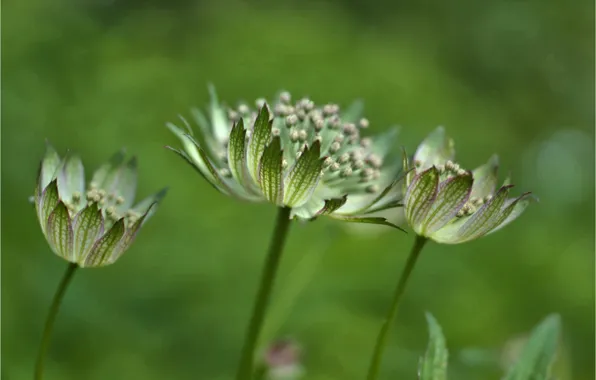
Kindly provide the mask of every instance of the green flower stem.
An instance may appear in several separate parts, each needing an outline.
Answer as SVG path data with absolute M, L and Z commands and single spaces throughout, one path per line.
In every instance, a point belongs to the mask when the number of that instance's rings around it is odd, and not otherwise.
M 398 283 L 394 293 L 393 299 L 385 320 L 377 337 L 373 355 L 370 364 L 367 377 L 367 380 L 376 380 L 378 376 L 384 350 L 386 346 L 389 332 L 397 313 L 399 304 L 406 287 L 409 278 L 413 270 L 420 253 L 426 242 L 427 238 L 421 236 L 417 236 L 405 266 L 402 272 Z
M 52 329 L 62 300 L 68 286 L 78 266 L 76 263 L 69 263 L 55 294 L 45 323 L 43 334 L 35 367 L 35 373 L 34 380 L 41 380 L 43 377 L 43 364 L 50 341 Z
M 249 326 L 245 338 L 240 361 L 237 371 L 236 380 L 248 380 L 252 378 L 253 372 L 254 353 L 263 323 L 271 292 L 283 249 L 284 244 L 290 224 L 290 214 L 291 208 L 285 207 L 281 207 L 278 212 L 275 229 L 273 234 L 261 279 Z

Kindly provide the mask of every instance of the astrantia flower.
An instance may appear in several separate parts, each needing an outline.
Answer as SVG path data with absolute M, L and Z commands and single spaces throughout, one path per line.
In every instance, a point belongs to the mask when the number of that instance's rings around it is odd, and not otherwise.
M 198 137 L 193 136 L 191 126 L 183 119 L 187 132 L 172 124 L 167 125 L 185 145 L 183 150 L 171 148 L 195 168 L 217 189 L 227 195 L 250 201 L 268 201 L 278 206 L 292 208 L 292 216 L 302 219 L 310 219 L 323 214 L 349 221 L 389 224 L 384 218 L 358 218 L 357 216 L 397 206 L 400 190 L 396 185 L 401 164 L 386 158 L 397 134 L 395 130 L 374 139 L 361 136 L 361 131 L 369 126 L 368 120 L 359 117 L 358 105 L 342 113 L 336 104 L 317 106 L 307 97 L 293 103 L 289 94 L 285 92 L 269 107 L 262 98 L 256 101 L 258 111 L 243 103 L 235 109 L 226 109 L 218 101 L 212 87 L 209 119 L 197 110 L 193 113 L 201 132 Z
M 439 128 L 420 144 L 413 158 L 414 170 L 408 173 L 405 183 L 407 188 L 404 202 L 406 218 L 409 224 L 419 236 L 427 237 L 440 243 L 453 244 L 469 241 L 496 231 L 513 221 L 524 211 L 530 200 L 530 193 L 525 193 L 516 198 L 507 198 L 512 185 L 507 181 L 496 191 L 497 180 L 498 156 L 493 156 L 487 163 L 472 171 L 465 170 L 452 161 L 455 154 L 453 141 L 447 138 L 443 128 Z
M 59 256 L 81 267 L 95 267 L 108 265 L 116 261 L 132 243 L 141 226 L 155 210 L 157 204 L 165 194 L 165 189 L 133 206 L 137 183 L 136 158 L 125 163 L 123 152 L 118 153 L 95 172 L 88 188 L 85 187 L 84 169 L 81 161 L 78 157 L 70 155 L 62 159 L 48 143 L 46 153 L 41 163 L 34 203 L 42 230 L 52 250 Z

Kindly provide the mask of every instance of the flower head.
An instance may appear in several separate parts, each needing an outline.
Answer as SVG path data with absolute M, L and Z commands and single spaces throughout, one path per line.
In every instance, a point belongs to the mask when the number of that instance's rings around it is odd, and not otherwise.
M 143 224 L 155 210 L 157 204 L 165 194 L 166 188 L 133 206 L 137 183 L 136 162 L 135 157 L 125 163 L 123 151 L 118 153 L 96 171 L 88 187 L 85 186 L 84 168 L 79 157 L 70 154 L 62 159 L 48 143 L 45 155 L 41 163 L 34 199 L 35 206 L 42 231 L 53 251 L 59 256 L 82 267 L 95 267 L 108 265 L 116 261 L 132 243 Z
M 181 156 L 218 190 L 227 195 L 250 201 L 267 201 L 279 206 L 292 208 L 292 216 L 302 219 L 310 219 L 323 214 L 350 221 L 389 224 L 384 218 L 359 218 L 355 216 L 397 206 L 400 189 L 396 186 L 400 163 L 386 159 L 396 134 L 395 130 L 373 139 L 360 135 L 369 125 L 368 120 L 359 117 L 359 103 L 342 113 L 335 103 L 319 106 L 307 97 L 293 102 L 289 93 L 283 91 L 270 107 L 263 98 L 256 101 L 256 109 L 242 103 L 235 109 L 226 109 L 219 102 L 214 91 L 211 87 L 211 102 L 209 118 L 195 110 L 194 117 L 202 133 L 195 137 L 189 124 L 182 118 L 186 131 L 169 122 L 168 127 L 183 142 L 184 150 L 169 148 Z
M 301 354 L 301 350 L 297 343 L 292 340 L 285 339 L 272 342 L 266 350 L 264 354 L 264 364 L 266 368 L 267 375 L 267 379 L 274 380 L 295 380 L 303 377 L 305 371 L 302 365 Z
M 444 128 L 440 127 L 425 139 L 417 150 L 413 158 L 414 168 L 406 175 L 405 188 L 405 212 L 407 221 L 418 235 L 427 237 L 440 243 L 453 244 L 469 241 L 496 231 L 513 221 L 524 211 L 530 200 L 530 193 L 525 193 L 516 198 L 507 198 L 511 187 L 508 179 L 500 188 L 496 189 L 497 181 L 498 157 L 494 156 L 485 164 L 472 171 L 467 171 L 452 161 L 455 155 L 453 141 L 445 136 Z M 403 163 L 408 168 L 409 162 Z

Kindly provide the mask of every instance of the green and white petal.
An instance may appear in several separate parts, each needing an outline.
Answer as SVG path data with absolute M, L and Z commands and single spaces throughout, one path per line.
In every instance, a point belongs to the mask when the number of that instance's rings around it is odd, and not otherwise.
M 47 228 L 48 219 L 50 215 L 54 210 L 60 200 L 58 192 L 57 179 L 53 179 L 49 184 L 43 191 L 39 198 L 39 202 L 36 203 L 36 207 L 40 224 L 44 235 L 46 234 Z
M 124 219 L 122 218 L 115 223 L 108 232 L 95 242 L 89 254 L 78 263 L 82 267 L 94 267 L 103 266 L 109 264 L 110 257 L 117 247 L 125 232 L 126 232 Z
M 110 157 L 108 162 L 104 164 L 94 172 L 91 182 L 92 186 L 96 186 L 98 188 L 105 188 L 106 181 L 113 171 L 117 169 L 123 162 L 125 157 L 125 151 L 122 149 Z
M 230 138 L 228 150 L 228 158 L 229 166 L 232 176 L 238 183 L 243 184 L 245 183 L 248 175 L 246 163 L 246 131 L 244 127 L 243 119 L 240 119 L 238 123 L 235 123 L 230 134 Z
M 56 150 L 46 141 L 46 150 L 43 158 L 41 164 L 39 173 L 38 184 L 38 188 L 40 193 L 47 187 L 52 180 L 56 177 L 58 169 L 60 168 L 62 164 L 61 159 Z
M 501 223 L 502 207 L 506 200 L 511 187 L 511 185 L 501 187 L 499 190 L 491 200 L 485 204 L 468 219 L 458 232 L 462 242 L 472 240 L 483 235 L 497 226 Z
M 486 235 L 490 234 L 499 230 L 507 225 L 519 217 L 530 203 L 534 200 L 531 193 L 525 193 L 517 198 L 507 200 L 503 206 L 503 221 L 498 225 L 494 228 L 486 233 Z
M 255 122 L 253 130 L 248 143 L 247 152 L 247 162 L 249 174 L 255 183 L 258 183 L 258 174 L 259 164 L 264 151 L 271 139 L 272 129 L 272 124 L 269 118 L 269 111 L 267 105 L 264 105 L 260 110 Z
M 210 110 L 211 121 L 214 135 L 219 142 L 222 143 L 227 140 L 230 132 L 229 126 L 229 122 L 226 116 L 225 111 L 220 105 L 218 99 L 216 91 L 214 86 L 210 84 L 208 87 L 211 99 Z
M 429 236 L 444 226 L 455 217 L 470 197 L 474 180 L 471 173 L 452 177 L 442 182 L 439 186 L 438 194 L 429 211 L 422 226 L 424 236 Z
M 283 168 L 282 170 L 283 152 L 281 149 L 280 137 L 275 137 L 269 145 L 265 149 L 263 153 L 259 167 L 259 184 L 263 194 L 267 200 L 279 206 L 282 206 L 284 184 L 283 181 Z
M 323 166 L 324 159 L 320 157 L 320 143 L 317 139 L 310 147 L 305 146 L 304 150 L 294 165 L 288 173 L 284 181 L 285 189 L 283 203 L 289 207 L 298 207 L 304 204 L 312 194 L 318 183 L 321 177 L 321 173 Z
M 493 155 L 486 164 L 479 167 L 473 171 L 474 184 L 471 195 L 472 198 L 483 198 L 494 193 L 498 180 L 497 176 L 499 164 L 499 159 L 497 155 Z
M 154 214 L 158 207 L 158 205 L 165 196 L 167 194 L 168 188 L 164 188 L 156 193 L 144 199 L 135 205 L 132 210 L 141 215 L 146 215 L 143 221 L 146 221 Z
M 73 199 L 73 194 L 77 193 L 79 197 L 84 195 L 85 189 L 85 180 L 83 164 L 78 156 L 67 156 L 64 160 L 58 172 L 57 177 L 58 191 L 61 199 L 67 203 L 71 203 Z
M 113 251 L 105 265 L 114 263 L 127 249 L 131 246 L 135 239 L 142 226 L 150 216 L 155 212 L 157 207 L 157 203 L 153 203 L 146 211 L 133 225 L 126 229 L 124 234 L 118 243 L 117 247 Z
M 426 137 L 415 152 L 413 160 L 419 170 L 425 170 L 434 165 L 443 165 L 446 161 L 455 159 L 455 149 L 453 140 L 447 137 L 445 131 L 444 127 L 441 126 Z
M 125 165 L 121 165 L 118 172 L 118 181 L 116 186 L 112 192 L 115 193 L 116 197 L 121 197 L 123 201 L 116 209 L 120 212 L 125 211 L 133 205 L 137 187 L 137 161 L 136 157 L 132 157 Z
M 407 220 L 416 233 L 420 235 L 423 233 L 423 223 L 436 198 L 439 184 L 439 172 L 434 166 L 415 176 L 406 193 L 405 200 L 405 211 Z
M 55 208 L 50 214 L 47 221 L 46 234 L 48 241 L 56 254 L 69 261 L 74 262 L 73 247 L 73 230 L 68 210 L 65 204 L 61 201 L 59 201 Z
M 73 222 L 74 242 L 73 253 L 74 255 L 73 262 L 80 262 L 88 255 L 96 240 L 103 234 L 104 226 L 104 221 L 101 210 L 95 202 L 90 204 L 75 215 Z

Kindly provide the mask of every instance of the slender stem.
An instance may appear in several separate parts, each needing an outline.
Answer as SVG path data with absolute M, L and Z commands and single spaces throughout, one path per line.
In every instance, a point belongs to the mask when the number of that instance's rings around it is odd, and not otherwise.
M 378 375 L 382 359 L 383 352 L 386 346 L 390 329 L 397 314 L 399 304 L 406 287 L 409 278 L 413 270 L 420 253 L 427 240 L 425 237 L 417 236 L 416 239 L 396 287 L 391 305 L 377 338 L 372 358 L 370 364 L 367 377 L 368 380 L 376 380 Z
M 253 372 L 254 353 L 263 323 L 268 303 L 286 238 L 290 223 L 290 213 L 291 209 L 287 207 L 280 207 L 278 213 L 275 228 L 269 248 L 259 287 L 250 322 L 245 338 L 240 361 L 237 371 L 236 380 L 247 380 L 251 379 Z
M 62 300 L 68 286 L 78 266 L 74 263 L 69 263 L 69 264 L 56 291 L 46 319 L 42 338 L 35 367 L 35 371 L 34 380 L 41 380 L 43 377 L 43 365 L 47 350 L 49 345 L 53 326 Z

